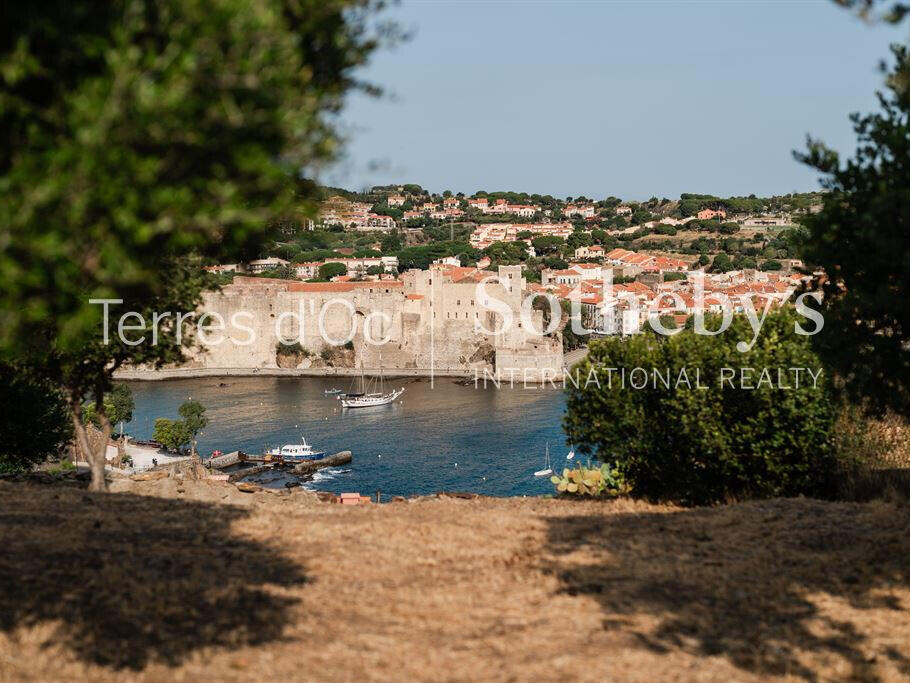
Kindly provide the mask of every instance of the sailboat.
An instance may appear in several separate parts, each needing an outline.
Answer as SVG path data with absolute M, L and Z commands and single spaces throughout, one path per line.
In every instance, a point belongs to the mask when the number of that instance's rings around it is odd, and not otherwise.
M 534 477 L 541 477 L 546 476 L 552 474 L 552 470 L 550 460 L 548 445 L 548 442 L 546 446 L 545 461 L 545 468 L 534 472 Z
M 384 380 L 383 376 L 381 354 L 379 360 L 380 369 L 378 380 L 373 380 L 374 389 L 377 382 L 379 391 L 367 393 L 367 387 L 364 373 L 363 358 L 361 355 L 361 366 L 360 389 L 359 393 L 349 393 L 344 395 L 341 400 L 342 408 L 348 408 L 369 407 L 390 404 L 400 396 L 404 391 L 404 387 L 392 391 L 387 394 L 384 390 Z

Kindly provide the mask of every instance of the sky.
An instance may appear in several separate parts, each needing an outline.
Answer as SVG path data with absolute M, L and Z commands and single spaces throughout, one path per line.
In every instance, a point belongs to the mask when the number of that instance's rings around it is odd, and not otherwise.
M 323 174 L 322 182 L 354 189 L 389 183 L 416 183 L 434 192 L 521 191 L 567 197 L 646 199 L 651 196 L 677 198 L 681 192 L 759 196 L 817 189 L 818 174 L 793 160 L 792 150 L 804 148 L 807 133 L 848 154 L 856 144 L 848 114 L 876 109 L 875 91 L 883 86 L 878 64 L 889 55 L 888 44 L 910 39 L 910 27 L 866 23 L 827 0 L 697 2 L 646 0 L 627 2 L 405 0 L 385 13 L 413 36 L 399 46 L 378 52 L 358 75 L 386 90 L 382 98 L 352 95 L 341 119 L 347 142 L 345 159 Z

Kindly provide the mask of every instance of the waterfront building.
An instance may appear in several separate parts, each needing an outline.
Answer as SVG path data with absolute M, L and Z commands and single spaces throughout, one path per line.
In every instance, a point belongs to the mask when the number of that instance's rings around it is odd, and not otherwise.
M 379 355 L 386 370 L 404 369 L 459 374 L 477 372 L 500 373 L 531 379 L 558 375 L 563 363 L 561 334 L 543 335 L 543 312 L 534 310 L 522 321 L 522 302 L 530 292 L 519 266 L 500 266 L 497 272 L 438 263 L 427 270 L 409 270 L 399 280 L 347 281 L 316 283 L 260 278 L 235 277 L 233 283 L 206 295 L 202 310 L 218 315 L 227 322 L 243 311 L 252 317 L 242 323 L 254 332 L 225 323 L 222 342 L 194 354 L 187 367 L 214 368 L 258 368 L 289 367 L 278 355 L 279 333 L 286 339 L 297 339 L 306 351 L 291 367 L 306 368 L 322 354 L 333 355 L 349 339 L 355 352 L 339 359 L 351 368 L 361 363 L 368 368 L 379 368 Z M 336 344 L 329 344 L 320 332 L 320 320 L 324 331 Z

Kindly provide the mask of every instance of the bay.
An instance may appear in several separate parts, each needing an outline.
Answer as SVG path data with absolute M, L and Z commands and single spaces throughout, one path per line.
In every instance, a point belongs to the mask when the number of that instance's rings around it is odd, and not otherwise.
M 567 448 L 561 422 L 566 408 L 562 390 L 548 386 L 484 387 L 482 382 L 463 385 L 450 378 L 386 380 L 386 388 L 405 386 L 402 400 L 392 405 L 342 411 L 339 401 L 323 392 L 330 387 L 349 389 L 349 378 L 228 377 L 172 380 L 130 383 L 136 403 L 133 420 L 125 429 L 137 439 L 151 438 L 156 417 L 177 418 L 179 404 L 190 397 L 205 405 L 210 423 L 197 440 L 200 453 L 207 456 L 213 450 L 259 453 L 272 446 L 299 442 L 302 435 L 316 448 L 330 453 L 351 449 L 354 458 L 351 466 L 320 471 L 306 487 L 333 492 L 356 491 L 360 493 L 409 496 L 442 491 L 467 491 L 496 496 L 540 495 L 554 492 L 548 477 L 534 478 L 533 472 L 543 467 L 545 446 L 549 444 L 554 470 L 563 468 Z M 261 477 L 265 485 L 283 486 L 288 477 L 278 472 Z

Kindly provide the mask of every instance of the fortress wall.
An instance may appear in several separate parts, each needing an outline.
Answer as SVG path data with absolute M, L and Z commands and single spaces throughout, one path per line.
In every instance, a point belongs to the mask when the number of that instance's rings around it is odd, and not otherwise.
M 501 315 L 485 308 L 479 298 L 475 282 L 453 282 L 437 271 L 409 271 L 402 282 L 352 285 L 341 283 L 310 283 L 237 277 L 234 283 L 205 296 L 201 311 L 221 316 L 225 328 L 208 330 L 209 339 L 224 338 L 221 343 L 190 352 L 186 368 L 278 369 L 277 352 L 280 334 L 288 341 L 298 341 L 308 354 L 283 359 L 282 367 L 315 368 L 327 366 L 378 368 L 381 362 L 385 369 L 488 370 L 505 362 L 509 367 L 528 367 L 538 371 L 545 367 L 562 367 L 561 345 L 552 338 L 541 338 L 542 312 L 533 310 L 533 329 L 519 322 L 524 281 L 520 277 L 486 285 L 487 295 L 505 303 L 515 318 L 510 329 L 488 336 L 474 327 L 481 321 L 489 331 L 502 328 Z M 339 342 L 349 337 L 354 322 L 353 352 L 327 344 L 319 330 L 320 311 L 326 335 Z M 365 342 L 365 327 L 374 341 L 387 340 L 379 347 Z M 332 357 L 328 364 L 322 357 L 323 353 Z

